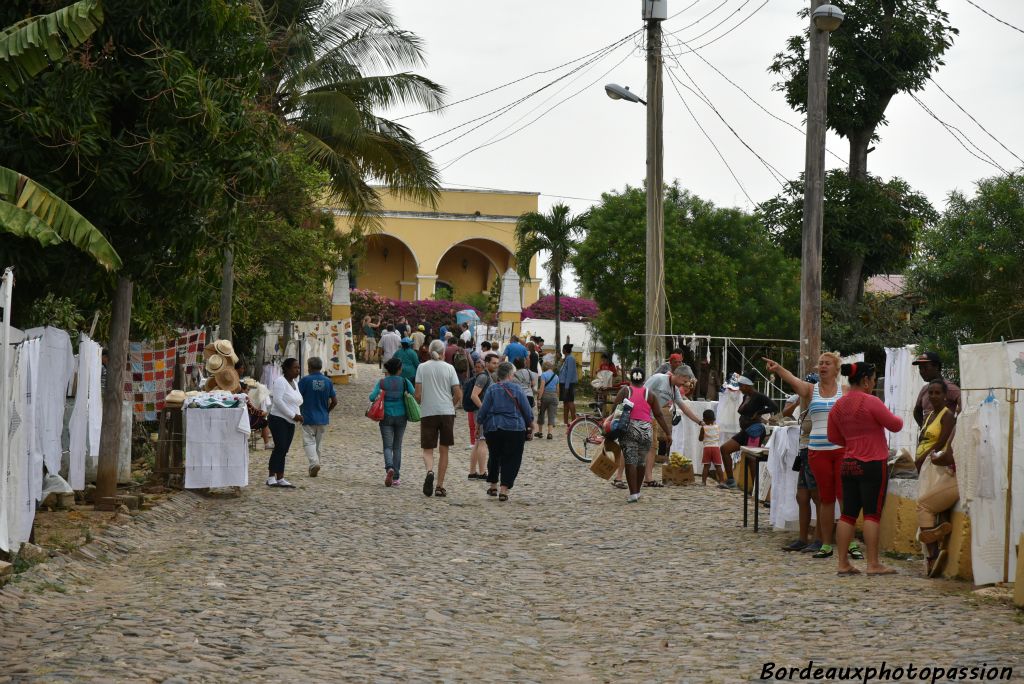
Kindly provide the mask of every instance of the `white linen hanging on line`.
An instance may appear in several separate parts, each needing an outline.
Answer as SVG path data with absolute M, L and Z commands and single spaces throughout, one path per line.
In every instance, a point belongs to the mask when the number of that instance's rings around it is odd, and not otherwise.
M 35 502 L 32 490 L 32 479 L 28 457 L 23 416 L 25 409 L 21 368 L 22 367 L 22 345 L 9 352 L 10 362 L 9 386 L 6 399 L 8 406 L 8 460 L 6 501 L 2 502 L 7 510 L 7 524 L 6 539 L 10 552 L 15 552 L 30 538 L 35 509 Z
M 796 501 L 796 495 L 799 473 L 791 470 L 799 451 L 799 441 L 800 425 L 775 427 L 767 444 L 768 452 L 767 467 L 771 483 L 771 505 L 769 515 L 769 521 L 774 528 L 779 530 L 786 529 L 790 523 L 799 522 L 799 511 Z M 763 493 L 766 489 L 762 483 L 760 489 Z
M 38 433 L 35 428 L 36 416 L 35 398 L 38 397 L 38 378 L 41 341 L 38 337 L 24 341 L 20 347 L 21 385 L 20 390 L 24 406 L 22 417 L 24 435 L 23 437 L 29 490 L 35 503 L 41 499 L 43 481 L 43 469 L 44 461 L 43 454 L 38 442 Z
M 9 504 L 13 491 L 10 480 L 12 465 L 10 445 L 9 417 L 13 396 L 11 389 L 11 371 L 13 352 L 10 348 L 11 330 L 11 299 L 14 282 L 13 270 L 7 267 L 0 281 L 0 306 L 3 310 L 2 322 L 0 322 L 0 550 L 11 551 L 10 521 Z
M 101 347 L 86 335 L 82 333 L 79 347 L 77 392 L 69 426 L 70 435 L 69 484 L 76 490 L 85 490 L 86 472 L 95 472 L 97 466 L 102 419 L 101 372 Z M 130 430 L 130 424 L 121 428 Z
M 39 360 L 38 399 L 35 427 L 47 470 L 53 473 L 60 472 L 62 452 L 62 438 L 65 402 L 75 370 L 75 362 L 70 337 L 64 330 L 48 326 L 33 328 L 25 331 L 26 337 L 42 337 L 42 343 Z
M 885 348 L 886 357 L 885 374 L 885 403 L 888 409 L 903 420 L 903 429 L 896 433 L 886 431 L 889 448 L 893 450 L 908 449 L 912 455 L 916 452 L 917 440 L 917 425 L 914 419 L 913 412 L 919 394 L 924 383 L 916 367 L 911 364 L 916 357 L 916 346 L 908 345 L 900 348 Z

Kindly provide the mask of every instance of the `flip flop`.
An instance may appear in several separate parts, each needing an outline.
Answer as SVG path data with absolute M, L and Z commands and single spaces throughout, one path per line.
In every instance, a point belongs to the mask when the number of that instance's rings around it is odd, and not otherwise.
M 852 569 L 839 571 L 837 573 L 838 576 L 850 576 L 857 575 L 861 574 L 861 571 L 854 567 L 850 567 Z
M 627 488 L 626 483 L 622 480 L 613 480 L 612 485 L 613 486 L 620 489 L 624 489 Z
M 434 494 L 435 497 L 446 497 L 447 493 L 445 488 L 439 486 L 435 487 Z
M 869 576 L 894 575 L 898 574 L 896 570 L 892 568 L 886 568 L 886 571 L 876 572 L 871 572 L 869 571 L 865 573 Z
M 656 488 L 660 488 L 666 486 L 662 482 L 654 481 L 648 481 L 643 483 L 644 487 Z

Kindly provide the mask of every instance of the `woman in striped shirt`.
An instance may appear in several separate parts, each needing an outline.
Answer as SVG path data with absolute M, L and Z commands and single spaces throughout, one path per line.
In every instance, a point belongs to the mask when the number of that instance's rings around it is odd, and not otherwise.
M 811 430 L 808 441 L 808 458 L 810 468 L 817 482 L 820 503 L 818 525 L 822 544 L 820 549 L 813 554 L 813 558 L 827 558 L 833 555 L 835 523 L 835 504 L 841 497 L 841 465 L 843 458 L 843 448 L 829 441 L 827 431 L 830 410 L 843 395 L 843 390 L 838 381 L 842 359 L 836 352 L 824 352 L 819 357 L 817 369 L 820 380 L 816 383 L 810 383 L 800 379 L 776 362 L 766 358 L 766 368 L 788 384 L 807 406 L 806 412 L 811 421 Z M 854 542 L 849 549 L 850 556 L 859 559 L 864 557 L 860 549 Z

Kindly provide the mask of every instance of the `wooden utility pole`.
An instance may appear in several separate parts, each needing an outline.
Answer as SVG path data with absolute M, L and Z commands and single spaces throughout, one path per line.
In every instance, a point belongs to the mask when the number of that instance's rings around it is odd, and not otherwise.
M 829 33 L 816 28 L 813 12 L 820 6 L 826 4 L 825 0 L 811 0 L 809 55 L 805 173 L 805 190 L 802 235 L 800 343 L 800 377 L 804 376 L 815 368 L 821 349 L 821 284 L 822 260 L 824 184 L 827 96 L 827 80 Z
M 662 28 L 661 24 L 666 8 L 657 15 L 653 12 L 648 14 L 645 2 L 645 18 L 647 25 L 647 218 L 646 247 L 645 369 L 649 377 L 660 363 L 664 352 L 664 328 L 666 301 L 664 281 L 664 224 L 663 201 L 664 150 L 663 133 Z

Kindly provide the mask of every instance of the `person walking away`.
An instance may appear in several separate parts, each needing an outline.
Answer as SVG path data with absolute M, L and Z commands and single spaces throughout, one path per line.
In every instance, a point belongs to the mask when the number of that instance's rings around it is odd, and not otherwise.
M 822 516 L 817 484 L 809 465 L 808 446 L 812 424 L 807 409 L 807 402 L 798 394 L 794 394 L 795 400 L 788 403 L 782 414 L 788 418 L 799 410 L 800 433 L 798 443 L 798 453 L 794 468 L 798 471 L 796 501 L 798 506 L 799 526 L 799 534 L 798 539 L 783 547 L 783 551 L 811 553 L 818 553 L 822 544 L 820 537 L 820 521 L 816 529 L 816 539 L 810 541 L 810 527 L 812 507 L 813 504 L 816 518 L 819 522 Z M 804 378 L 805 382 L 813 384 L 819 381 L 818 373 L 810 373 Z
M 316 477 L 321 468 L 323 438 L 329 423 L 329 414 L 337 404 L 336 394 L 332 381 L 322 374 L 323 363 L 319 357 L 311 357 L 307 362 L 308 375 L 302 378 L 298 383 L 298 389 L 302 397 L 301 413 L 302 417 L 302 439 L 309 466 L 308 473 L 310 477 Z
M 472 451 L 477 442 L 477 426 L 475 418 L 477 408 L 474 402 L 466 403 L 468 397 L 470 397 L 473 389 L 472 382 L 468 381 L 463 384 L 463 407 L 466 412 L 469 431 L 469 441 L 468 448 Z M 475 382 L 476 377 L 485 370 L 484 359 L 480 358 L 474 362 L 474 370 L 471 381 Z M 469 479 L 479 479 L 479 474 L 476 469 L 472 453 L 471 455 L 470 472 Z
M 808 439 L 808 463 L 818 488 L 820 505 L 818 511 L 818 534 L 822 542 L 821 548 L 813 554 L 813 558 L 827 558 L 832 556 L 835 537 L 835 502 L 842 500 L 842 487 L 841 468 L 844 456 L 842 448 L 828 439 L 828 426 L 831 410 L 845 394 L 838 380 L 841 366 L 841 357 L 836 352 L 824 352 L 819 357 L 817 370 L 819 378 L 817 383 L 802 381 L 773 360 L 765 359 L 768 372 L 776 375 L 790 386 L 807 404 L 807 412 L 811 421 L 811 429 Z M 849 550 L 850 555 L 857 560 L 864 556 L 855 543 Z
M 377 340 L 380 323 L 379 319 L 374 319 L 370 314 L 363 317 L 362 325 L 364 337 L 366 341 L 366 363 L 377 363 L 378 351 Z
M 943 571 L 947 556 L 947 549 L 941 548 L 942 542 L 952 529 L 948 521 L 936 526 L 936 516 L 948 510 L 958 502 L 959 494 L 955 464 L 950 443 L 956 421 L 954 411 L 949 408 L 947 383 L 940 377 L 930 381 L 927 387 L 931 408 L 920 431 L 918 448 L 915 462 L 919 472 L 918 485 L 917 512 L 919 527 L 918 540 L 927 546 L 926 573 L 927 577 L 938 577 Z
M 461 382 L 465 382 L 470 378 L 473 368 L 470 354 L 466 348 L 466 344 L 461 340 L 455 341 L 455 350 L 452 355 L 451 363 L 455 369 L 458 376 Z
M 898 433 L 903 427 L 902 419 L 892 414 L 880 399 L 872 395 L 877 380 L 873 364 L 862 362 L 841 365 L 841 373 L 849 380 L 849 391 L 836 402 L 829 416 L 827 431 L 828 440 L 844 449 L 841 469 L 842 487 L 842 513 L 837 529 L 838 575 L 851 575 L 861 572 L 848 561 L 847 545 L 853 540 L 857 518 L 863 512 L 863 532 L 867 550 L 867 575 L 888 575 L 897 572 L 879 563 L 879 528 L 888 482 L 887 466 L 888 452 L 885 430 Z
M 384 366 L 387 376 L 378 380 L 369 396 L 371 402 L 376 401 L 381 392 L 385 392 L 384 407 L 384 417 L 378 424 L 382 440 L 385 474 L 385 487 L 400 486 L 403 438 L 408 422 L 405 400 L 405 393 L 415 394 L 416 390 L 413 385 L 405 376 L 403 364 L 399 358 L 393 357 Z
M 505 347 L 503 355 L 503 360 L 513 364 L 517 358 L 527 359 L 529 355 L 528 349 L 521 343 L 518 336 L 512 334 L 509 344 Z
M 521 386 L 529 404 L 535 416 L 536 403 L 535 396 L 535 389 L 539 381 L 539 375 L 525 367 L 527 358 L 519 357 L 513 363 L 515 370 L 513 374 L 513 380 Z M 534 434 L 540 431 L 535 421 L 530 427 Z
M 559 396 L 559 377 L 554 371 L 552 362 L 545 361 L 543 365 L 543 371 L 540 376 L 538 386 L 541 398 L 538 420 L 540 428 L 538 434 L 543 431 L 545 421 L 547 417 L 547 439 L 554 439 L 552 434 L 556 419 Z
M 703 424 L 700 431 L 699 438 L 703 445 L 702 456 L 702 485 L 706 486 L 707 480 L 711 467 L 715 467 L 715 480 L 719 483 L 725 482 L 725 475 L 720 447 L 720 427 L 716 422 L 716 417 L 713 410 L 704 410 L 702 417 Z
M 573 345 L 568 343 L 563 346 L 562 351 L 564 358 L 558 374 L 561 391 L 560 399 L 563 407 L 563 423 L 566 427 L 576 417 L 575 400 L 575 392 L 578 376 L 576 360 L 572 353 Z
M 421 408 L 421 445 L 424 464 L 427 471 L 423 486 L 423 495 L 445 497 L 447 493 L 443 485 L 448 465 L 449 448 L 454 445 L 454 429 L 455 407 L 462 400 L 462 390 L 454 367 L 444 361 L 445 345 L 441 340 L 433 340 L 429 347 L 430 359 L 418 367 L 416 376 L 415 397 Z M 438 469 L 435 487 L 434 460 L 434 449 L 438 449 Z
M 499 356 L 494 353 L 489 353 L 484 358 L 484 370 L 466 383 L 468 387 L 471 381 L 469 400 L 466 404 L 466 408 L 478 413 L 485 393 L 496 377 L 496 373 L 499 365 Z M 486 432 L 483 428 L 477 414 L 476 419 L 477 430 L 476 443 L 471 452 L 470 479 L 486 479 L 489 459 Z
M 532 430 L 534 420 L 533 411 L 521 386 L 512 379 L 514 365 L 505 361 L 497 367 L 496 379 L 487 389 L 480 407 L 477 418 L 485 433 L 489 451 L 487 480 L 489 484 L 488 495 L 497 494 L 499 501 L 507 501 L 509 492 L 513 487 L 521 466 L 524 444 Z
M 418 353 L 420 349 L 424 344 L 426 336 L 425 333 L 425 325 L 420 324 L 414 332 L 409 336 L 412 340 L 412 349 Z
M 394 324 L 388 324 L 386 331 L 380 338 L 381 360 L 382 364 L 391 359 L 401 346 L 401 337 L 395 329 Z
M 393 358 L 397 358 L 401 363 L 401 375 L 411 383 L 415 383 L 416 370 L 420 363 L 419 354 L 412 348 L 413 342 L 410 337 L 405 337 L 400 340 L 402 347 L 396 351 Z
M 637 367 L 631 370 L 629 374 L 630 385 L 621 387 L 614 401 L 614 407 L 629 399 L 632 405 L 629 423 L 618 441 L 623 457 L 626 481 L 629 489 L 628 503 L 635 503 L 639 501 L 641 493 L 641 485 L 645 483 L 647 458 L 654 442 L 654 435 L 652 427 L 652 418 L 657 421 L 670 446 L 671 443 L 671 426 L 661 409 L 661 403 L 656 393 L 645 385 L 645 374 L 641 368 Z
M 419 362 L 423 363 L 430 360 L 429 348 L 429 344 L 432 340 L 432 338 L 429 334 L 425 334 L 423 344 L 419 347 L 418 352 Z
M 532 340 L 527 342 L 526 346 L 528 351 L 527 364 L 528 369 L 538 375 L 540 371 L 540 356 L 538 352 L 536 343 Z
M 266 484 L 273 487 L 294 487 L 284 476 L 286 457 L 294 437 L 295 425 L 303 422 L 301 411 L 303 399 L 296 384 L 300 369 L 297 359 L 289 357 L 282 362 L 282 375 L 275 379 L 272 389 L 272 403 L 268 422 L 273 437 L 274 447 L 271 453 L 268 466 L 269 474 Z
M 410 331 L 410 327 L 406 317 L 402 315 L 398 320 L 395 326 L 396 331 L 399 335 L 400 338 L 407 336 Z
M 648 487 L 663 487 L 662 483 L 654 479 L 653 474 L 659 440 L 669 445 L 671 441 L 672 407 L 677 406 L 694 424 L 701 425 L 701 420 L 687 405 L 678 387 L 688 386 L 694 375 L 689 366 L 681 364 L 669 373 L 655 373 L 643 384 L 658 401 L 658 411 L 664 419 L 664 423 L 670 426 L 668 430 L 661 429 L 662 421 L 657 421 L 646 462 L 643 486 Z
M 928 351 L 920 355 L 912 364 L 918 367 L 920 376 L 926 383 L 942 378 L 942 364 L 941 357 L 935 352 Z M 928 385 L 926 384 L 920 391 L 913 413 L 915 421 L 920 429 L 932 410 Z M 946 406 L 955 416 L 959 415 L 961 408 L 961 392 L 959 387 L 946 379 Z

